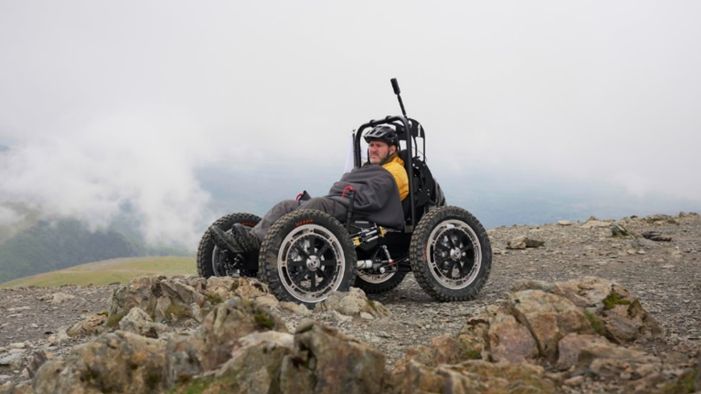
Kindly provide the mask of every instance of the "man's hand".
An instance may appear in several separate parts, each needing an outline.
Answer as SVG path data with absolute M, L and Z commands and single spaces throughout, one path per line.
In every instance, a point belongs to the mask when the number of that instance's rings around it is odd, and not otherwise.
M 307 201 L 307 200 L 311 199 L 311 196 L 306 192 L 308 191 L 304 190 L 296 195 L 296 198 L 295 198 L 297 202 Z

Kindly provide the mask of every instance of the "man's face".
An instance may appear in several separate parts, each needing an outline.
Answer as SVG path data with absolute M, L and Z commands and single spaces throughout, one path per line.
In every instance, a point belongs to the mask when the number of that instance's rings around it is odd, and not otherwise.
M 379 140 L 369 141 L 368 149 L 369 159 L 370 163 L 375 164 L 379 164 L 389 156 L 396 151 L 396 147 L 393 145 L 391 146 L 384 142 Z

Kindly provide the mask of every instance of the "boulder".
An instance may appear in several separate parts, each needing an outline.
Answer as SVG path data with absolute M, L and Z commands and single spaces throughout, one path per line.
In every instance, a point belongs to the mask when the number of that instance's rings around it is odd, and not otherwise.
M 536 342 L 540 355 L 549 360 L 554 360 L 557 355 L 557 345 L 560 339 L 570 333 L 593 333 L 592 327 L 583 310 L 566 298 L 539 290 L 524 290 L 510 294 L 509 301 L 514 315 L 519 322 L 528 328 Z
M 546 377 L 543 368 L 527 363 L 492 363 L 481 360 L 471 360 L 458 364 L 429 367 L 414 361 L 410 362 L 401 375 L 392 376 L 392 392 L 399 394 L 420 393 L 452 393 L 456 394 L 473 393 L 551 393 L 557 392 L 555 383 Z
M 643 220 L 644 220 L 649 223 L 656 224 L 679 224 L 679 222 L 673 217 L 669 215 L 661 214 L 654 214 L 656 215 L 651 215 L 644 218 Z
M 630 342 L 644 335 L 656 334 L 661 332 L 659 325 L 642 307 L 638 298 L 634 296 L 627 290 L 614 282 L 601 278 L 591 276 L 568 281 L 555 283 L 550 292 L 568 299 L 583 311 L 596 332 L 616 342 Z
M 103 330 L 108 318 L 107 313 L 98 313 L 89 316 L 71 326 L 66 330 L 66 334 L 70 337 L 74 337 L 94 335 L 101 333 Z
M 92 342 L 76 348 L 63 360 L 48 360 L 38 371 L 33 386 L 35 393 L 68 393 L 128 392 L 133 393 L 151 393 L 166 390 L 166 372 L 165 341 L 147 338 L 128 332 L 118 331 L 101 336 Z
M 57 292 L 50 295 L 51 298 L 47 301 L 51 304 L 57 305 L 70 300 L 75 299 L 75 296 L 71 294 L 61 292 Z
M 284 393 L 382 393 L 385 362 L 385 358 L 383 354 L 358 341 L 348 337 L 331 328 L 325 327 L 313 321 L 306 321 L 299 324 L 294 339 L 296 355 L 285 357 L 281 366 L 280 391 Z
M 197 331 L 192 336 L 175 336 L 168 342 L 168 359 L 170 367 L 169 381 L 174 382 L 179 382 L 187 380 L 200 373 L 215 370 L 231 358 L 231 354 L 240 338 L 255 332 L 259 332 L 271 330 L 282 332 L 287 332 L 284 322 L 268 308 L 248 299 L 235 297 L 224 303 L 220 304 L 206 316 Z
M 188 393 L 192 392 L 209 393 L 220 393 L 224 392 L 262 394 L 273 392 L 280 387 L 280 372 L 283 359 L 293 353 L 293 338 L 291 334 L 272 331 L 255 332 L 239 339 L 234 348 L 231 358 L 219 369 L 213 374 L 198 377 L 189 382 L 180 385 L 172 391 L 179 393 Z
M 628 236 L 633 235 L 631 232 L 622 225 L 617 223 L 612 223 L 610 229 L 611 227 L 612 236 L 615 237 L 624 237 Z
M 656 231 L 646 231 L 642 233 L 641 232 L 642 237 L 649 240 L 659 242 L 671 242 L 672 238 L 671 237 L 662 235 L 660 232 Z
M 362 289 L 351 287 L 348 292 L 332 292 L 327 299 L 316 305 L 315 311 L 335 311 L 347 316 L 360 317 L 360 313 L 366 313 L 374 317 L 372 318 L 390 316 L 389 310 L 377 301 L 369 300 Z
M 545 242 L 540 240 L 533 239 L 526 236 L 519 236 L 513 238 L 507 242 L 507 249 L 518 249 L 535 248 L 543 246 Z
M 159 323 L 154 323 L 150 315 L 138 307 L 133 307 L 126 316 L 119 321 L 119 330 L 130 332 L 147 337 L 153 338 L 157 338 L 169 329 L 166 325 Z
M 623 373 L 630 373 L 632 377 L 641 377 L 647 374 L 661 369 L 661 359 L 641 351 L 620 346 L 613 343 L 600 336 L 592 335 L 569 334 L 559 342 L 559 356 L 556 367 L 562 370 L 573 369 L 575 374 L 582 374 L 595 375 L 601 378 L 617 378 Z
M 490 321 L 488 332 L 489 346 L 492 361 L 497 361 L 520 362 L 536 358 L 539 353 L 537 344 L 527 327 L 518 323 L 514 316 L 502 313 L 493 317 Z
M 109 313 L 108 326 L 116 327 L 121 319 L 134 307 L 138 307 L 144 311 L 157 322 L 164 322 L 191 319 L 199 321 L 215 306 L 233 297 L 251 299 L 269 294 L 267 287 L 256 279 L 250 278 L 212 277 L 206 279 L 199 277 L 171 277 L 160 276 L 156 277 L 143 277 L 135 279 L 114 291 Z

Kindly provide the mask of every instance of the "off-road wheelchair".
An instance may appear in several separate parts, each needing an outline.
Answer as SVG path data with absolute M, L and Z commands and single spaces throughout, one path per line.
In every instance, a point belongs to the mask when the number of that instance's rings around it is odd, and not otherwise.
M 311 306 L 324 300 L 332 291 L 347 291 L 350 286 L 357 286 L 369 294 L 390 291 L 400 284 L 408 272 L 412 271 L 419 285 L 437 301 L 469 300 L 475 297 L 487 281 L 491 267 L 492 253 L 489 238 L 483 226 L 470 212 L 459 207 L 446 205 L 442 191 L 426 164 L 426 138 L 424 129 L 418 121 L 407 117 L 396 80 L 391 80 L 404 115 L 387 117 L 362 124 L 353 133 L 354 166 L 362 166 L 362 138 L 364 133 L 379 125 L 389 125 L 397 130 L 401 147 L 400 153 L 409 177 L 409 196 L 402 202 L 405 221 L 401 228 L 387 226 L 382 223 L 372 222 L 353 211 L 352 197 L 345 224 L 320 210 L 298 209 L 278 219 L 267 232 L 258 253 L 238 254 L 217 245 L 209 229 L 205 232 L 198 247 L 197 260 L 198 273 L 203 277 L 235 275 L 259 277 L 279 299 L 293 301 Z M 252 228 L 261 218 L 248 213 L 232 213 L 221 218 L 213 224 L 230 232 L 236 223 Z M 418 149 L 419 139 L 424 149 Z

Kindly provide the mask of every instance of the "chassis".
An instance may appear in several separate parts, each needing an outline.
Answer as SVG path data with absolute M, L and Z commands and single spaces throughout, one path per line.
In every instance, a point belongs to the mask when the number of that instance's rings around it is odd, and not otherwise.
M 203 277 L 235 275 L 259 277 L 279 299 L 302 303 L 311 307 L 327 298 L 332 291 L 347 291 L 352 284 L 368 293 L 386 292 L 398 286 L 408 272 L 412 271 L 420 286 L 435 299 L 441 301 L 469 300 L 475 297 L 487 281 L 491 267 L 492 253 L 489 239 L 483 226 L 471 213 L 459 207 L 447 206 L 441 190 L 426 164 L 425 149 L 425 132 L 419 122 L 406 116 L 398 85 L 393 78 L 392 84 L 402 110 L 403 116 L 389 116 L 363 124 L 354 133 L 354 165 L 361 166 L 361 140 L 364 132 L 378 125 L 387 124 L 396 128 L 403 149 L 400 153 L 409 177 L 409 196 L 402 202 L 405 219 L 404 228 L 391 228 L 366 220 L 352 211 L 352 202 L 345 225 L 321 211 L 302 209 L 296 210 L 278 219 L 269 230 L 257 254 L 249 255 L 235 254 L 216 245 L 209 229 L 201 239 L 197 256 L 198 273 Z M 221 218 L 213 224 L 229 232 L 236 223 L 252 228 L 260 219 L 257 215 L 245 213 L 232 213 Z M 417 139 L 423 142 L 423 150 L 418 149 Z M 257 269 L 247 268 L 252 260 Z

